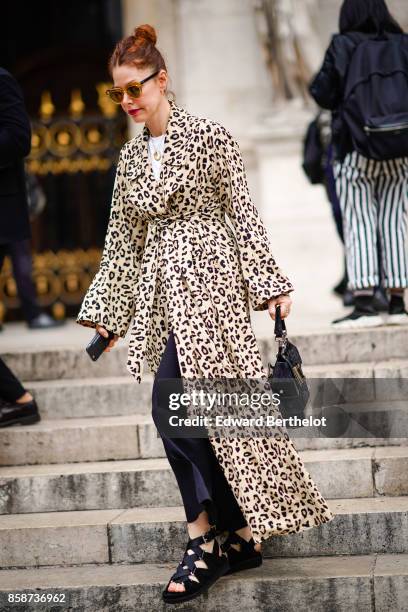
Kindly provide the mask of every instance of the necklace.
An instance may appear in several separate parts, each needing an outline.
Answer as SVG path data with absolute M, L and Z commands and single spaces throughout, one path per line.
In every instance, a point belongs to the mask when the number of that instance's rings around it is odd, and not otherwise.
M 153 156 L 156 161 L 159 161 L 162 157 L 162 153 L 155 147 L 154 142 L 152 136 L 150 140 L 154 151 Z M 163 140 L 160 142 L 164 142 L 164 138 Z M 158 137 L 156 138 L 160 138 L 162 137 Z
M 162 156 L 160 152 L 156 149 L 155 148 L 153 156 L 156 161 L 159 161 L 160 160 Z

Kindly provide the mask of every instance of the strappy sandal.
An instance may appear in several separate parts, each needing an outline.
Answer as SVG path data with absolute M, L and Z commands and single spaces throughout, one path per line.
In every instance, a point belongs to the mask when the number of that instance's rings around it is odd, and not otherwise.
M 248 542 L 234 531 L 229 533 L 225 541 L 221 545 L 221 550 L 227 554 L 230 568 L 225 574 L 231 574 L 238 571 L 258 567 L 262 565 L 263 559 L 262 554 L 254 549 L 255 543 L 252 536 Z M 239 544 L 241 549 L 237 550 L 231 544 Z
M 163 600 L 167 603 L 177 603 L 190 600 L 198 596 L 204 592 L 218 580 L 223 575 L 228 571 L 229 567 L 228 557 L 225 553 L 220 554 L 220 547 L 216 538 L 217 532 L 213 525 L 204 535 L 189 540 L 187 544 L 183 558 L 179 564 L 177 569 L 168 582 L 165 589 L 162 593 Z M 172 581 L 184 583 L 185 591 L 168 591 L 168 587 Z M 199 545 L 210 541 L 214 538 L 214 543 L 212 552 L 208 552 L 201 548 Z M 200 559 L 206 563 L 207 567 L 198 567 L 194 562 Z M 195 579 L 188 578 L 192 575 L 198 579 L 198 583 Z M 189 554 L 189 549 L 193 552 Z

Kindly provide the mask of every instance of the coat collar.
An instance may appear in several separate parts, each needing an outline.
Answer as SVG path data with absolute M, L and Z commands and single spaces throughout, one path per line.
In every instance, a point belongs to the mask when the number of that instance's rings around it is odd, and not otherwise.
M 187 144 L 192 134 L 190 116 L 187 110 L 179 106 L 173 101 L 169 99 L 170 111 L 165 133 L 164 151 L 162 161 L 162 166 L 164 173 L 168 166 L 175 169 L 184 166 L 187 150 Z M 141 175 L 155 181 L 151 164 L 149 158 L 148 140 L 150 136 L 150 130 L 145 124 L 142 133 L 137 136 L 128 143 L 131 153 L 128 159 L 126 175 L 128 179 L 135 179 Z

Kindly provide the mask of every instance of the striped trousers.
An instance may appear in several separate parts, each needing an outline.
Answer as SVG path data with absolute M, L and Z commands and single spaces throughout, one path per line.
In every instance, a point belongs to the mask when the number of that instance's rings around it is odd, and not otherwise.
M 368 159 L 354 151 L 347 155 L 343 162 L 334 164 L 334 171 L 336 182 L 336 190 L 342 212 L 347 268 L 349 280 L 349 289 L 354 290 L 377 286 L 381 284 L 385 287 L 406 288 L 408 284 L 408 252 L 407 229 L 408 187 L 408 157 L 385 161 Z

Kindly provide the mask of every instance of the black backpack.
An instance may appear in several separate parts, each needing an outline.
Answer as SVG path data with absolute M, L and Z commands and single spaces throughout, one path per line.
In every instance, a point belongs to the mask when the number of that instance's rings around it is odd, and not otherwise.
M 341 110 L 342 117 L 349 129 L 354 149 L 367 158 L 379 160 L 386 160 L 408 156 L 408 36 L 404 34 L 384 34 L 368 38 L 357 33 L 349 33 L 346 35 L 358 43 L 352 56 L 348 70 Z

